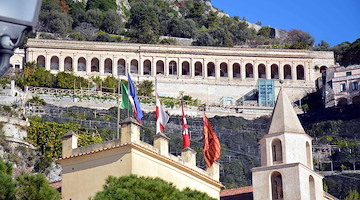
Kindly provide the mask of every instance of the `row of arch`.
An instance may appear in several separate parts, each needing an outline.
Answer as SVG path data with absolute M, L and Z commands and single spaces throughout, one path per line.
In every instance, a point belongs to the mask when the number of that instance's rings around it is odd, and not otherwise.
M 360 96 L 355 96 L 350 99 L 351 101 L 349 101 L 346 97 L 342 97 L 337 100 L 337 106 L 344 106 L 349 104 L 349 102 L 351 102 L 353 104 L 360 104 Z
M 283 184 L 283 178 L 281 173 L 277 171 L 273 171 L 271 175 L 271 194 L 272 200 L 282 200 L 284 199 Z M 313 176 L 311 175 L 309 175 L 309 195 L 310 199 L 308 200 L 314 200 L 316 199 L 315 186 L 315 181 Z
M 272 164 L 279 164 L 283 163 L 283 146 L 281 140 L 277 138 L 276 138 L 272 140 L 271 144 L 271 148 Z M 306 153 L 306 161 L 307 166 L 311 169 L 313 168 L 312 164 L 312 160 L 311 149 L 309 142 L 307 142 L 305 143 Z
M 129 62 L 130 68 L 130 73 L 141 75 L 162 75 L 189 76 L 212 77 L 252 78 L 269 79 L 277 79 L 281 78 L 286 79 L 301 80 L 305 80 L 305 70 L 303 65 L 298 65 L 294 68 L 288 64 L 282 66 L 283 77 L 280 77 L 280 67 L 276 64 L 272 64 L 269 70 L 266 70 L 266 64 L 259 64 L 255 66 L 251 63 L 246 63 L 243 71 L 239 63 L 233 63 L 231 69 L 228 63 L 224 62 L 220 63 L 218 70 L 214 62 L 208 62 L 205 69 L 202 62 L 195 62 L 193 68 L 188 61 L 183 61 L 179 67 L 176 61 L 172 60 L 165 64 L 163 60 L 158 60 L 153 67 L 152 62 L 148 59 L 143 61 L 142 65 L 142 69 L 139 69 L 139 64 L 138 60 L 134 59 Z M 125 59 L 121 59 L 117 60 L 117 63 L 113 63 L 113 60 L 109 58 L 105 59 L 103 63 L 101 63 L 98 58 L 92 58 L 90 63 L 83 57 L 78 58 L 77 60 L 73 60 L 73 58 L 68 56 L 63 61 L 63 71 L 86 72 L 98 72 L 106 74 L 126 75 L 127 67 Z M 50 59 L 50 66 L 46 66 L 46 60 L 44 55 L 38 56 L 36 61 L 40 66 L 48 68 L 51 70 L 60 70 L 60 62 L 59 57 L 53 55 Z M 114 74 L 114 67 L 118 67 L 117 68 Z M 103 64 L 103 71 L 101 68 L 101 64 Z M 254 67 L 257 67 L 257 72 L 255 71 Z

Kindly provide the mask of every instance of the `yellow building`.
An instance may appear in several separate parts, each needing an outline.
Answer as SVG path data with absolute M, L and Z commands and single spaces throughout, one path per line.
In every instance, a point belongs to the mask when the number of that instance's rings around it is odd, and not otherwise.
M 140 130 L 141 126 L 134 119 L 127 119 L 121 123 L 121 139 L 101 143 L 82 147 L 77 147 L 77 134 L 70 132 L 63 136 L 62 158 L 56 161 L 62 165 L 62 199 L 67 200 L 86 200 L 90 197 L 94 196 L 96 192 L 101 191 L 107 177 L 111 175 L 117 177 L 133 174 L 141 176 L 158 177 L 172 183 L 179 189 L 183 189 L 187 187 L 203 192 L 214 198 L 218 199 L 222 185 L 219 181 L 219 164 L 215 163 L 210 169 L 204 170 L 196 167 L 196 152 L 189 148 L 183 150 L 182 155 L 177 157 L 173 155 L 169 154 L 169 138 L 162 134 L 159 134 L 154 137 L 154 146 L 140 141 Z

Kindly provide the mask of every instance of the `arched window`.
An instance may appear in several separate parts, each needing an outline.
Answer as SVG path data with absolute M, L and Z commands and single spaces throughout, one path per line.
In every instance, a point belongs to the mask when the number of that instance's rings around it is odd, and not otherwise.
M 53 70 L 59 70 L 59 58 L 57 56 L 53 56 L 51 59 L 50 64 L 50 69 Z
M 253 65 L 251 63 L 247 63 L 245 66 L 246 76 L 246 78 L 253 78 Z
M 340 98 L 338 101 L 337 106 L 344 106 L 348 104 L 348 103 L 346 98 Z
M 280 173 L 278 172 L 273 172 L 271 176 L 271 186 L 272 196 L 272 200 L 282 200 L 283 198 L 283 190 L 282 177 Z
M 272 147 L 272 158 L 273 164 L 283 163 L 282 162 L 282 144 L 280 140 L 278 139 L 274 139 L 272 142 L 271 149 Z
M 314 200 L 316 199 L 315 188 L 315 182 L 313 176 L 310 175 L 309 178 L 309 188 L 310 196 L 310 200 Z
M 228 77 L 228 67 L 227 63 L 224 63 L 224 62 L 220 64 L 220 77 Z
M 360 96 L 354 96 L 352 99 L 352 104 L 360 104 Z
M 302 65 L 298 65 L 296 68 L 297 74 L 297 80 L 304 80 L 304 67 Z
M 236 63 L 234 63 L 233 66 L 233 77 L 236 78 L 240 78 L 241 77 L 240 70 L 241 72 L 240 65 L 241 64 Z
M 125 70 L 126 72 L 125 67 L 125 60 L 123 59 L 119 59 L 117 63 L 118 75 L 125 75 Z
M 86 71 L 86 61 L 84 57 L 80 57 L 78 60 L 78 71 Z
M 177 75 L 177 65 L 175 61 L 171 61 L 169 64 L 169 75 Z
M 202 70 L 202 63 L 200 62 L 196 62 L 195 65 L 195 76 L 202 76 L 203 75 Z
M 156 74 L 160 74 L 164 75 L 164 62 L 160 60 L 156 62 Z
M 266 68 L 264 64 L 259 64 L 258 67 L 258 78 L 261 79 L 266 79 Z
M 207 76 L 210 77 L 215 77 L 215 64 L 213 62 L 209 62 L 207 65 Z
M 278 65 L 274 64 L 272 64 L 271 67 L 271 79 L 279 79 Z
M 37 64 L 41 67 L 45 67 L 45 57 L 41 55 L 39 56 L 38 56 L 37 60 Z
M 291 70 L 291 66 L 289 65 L 285 65 L 284 68 L 284 79 L 292 79 Z
M 311 150 L 309 142 L 306 142 L 306 149 L 307 161 L 307 165 L 311 170 L 312 168 L 312 161 L 311 163 L 312 159 Z
M 91 61 L 91 72 L 99 72 L 99 60 L 97 58 L 93 58 Z
M 72 58 L 70 57 L 66 57 L 64 61 L 64 71 L 73 71 L 72 62 Z
M 131 65 L 130 69 L 130 73 L 137 74 L 138 74 L 138 61 L 134 59 L 134 60 L 131 61 L 130 65 Z
M 108 58 L 104 61 L 104 73 L 110 73 L 111 75 L 112 71 L 112 60 Z
M 144 69 L 144 75 L 151 75 L 151 62 L 149 60 L 145 60 L 143 64 L 144 66 L 143 65 Z
M 190 75 L 190 66 L 189 62 L 185 61 L 182 63 L 182 74 L 183 76 Z

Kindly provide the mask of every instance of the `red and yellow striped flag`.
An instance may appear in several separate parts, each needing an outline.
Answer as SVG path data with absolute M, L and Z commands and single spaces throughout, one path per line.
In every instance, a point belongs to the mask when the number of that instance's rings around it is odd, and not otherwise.
M 207 167 L 210 168 L 215 161 L 220 158 L 221 145 L 208 119 L 204 112 L 203 123 L 203 127 L 204 143 L 203 147 L 204 157 Z

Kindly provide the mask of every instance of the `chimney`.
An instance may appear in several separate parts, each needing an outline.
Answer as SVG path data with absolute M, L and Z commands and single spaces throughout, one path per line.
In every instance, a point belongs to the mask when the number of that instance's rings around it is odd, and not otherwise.
M 207 174 L 212 178 L 217 181 L 219 181 L 219 168 L 220 164 L 218 162 L 214 162 L 212 166 L 211 167 L 206 169 Z
M 140 139 L 140 129 L 141 125 L 134 119 L 132 118 L 128 118 L 121 122 L 120 121 L 121 127 L 121 144 L 132 143 L 139 143 Z
M 72 151 L 78 147 L 78 135 L 73 132 L 74 131 L 69 131 L 69 132 L 62 136 L 62 157 L 64 158 L 72 155 Z
M 158 149 L 160 154 L 165 156 L 169 156 L 169 142 L 170 138 L 169 138 L 165 135 L 163 133 L 159 133 L 154 136 L 154 147 Z
M 193 167 L 197 166 L 196 165 L 196 151 L 195 151 L 191 148 L 190 147 L 186 147 L 186 148 L 182 150 L 181 156 L 184 162 L 190 166 Z

